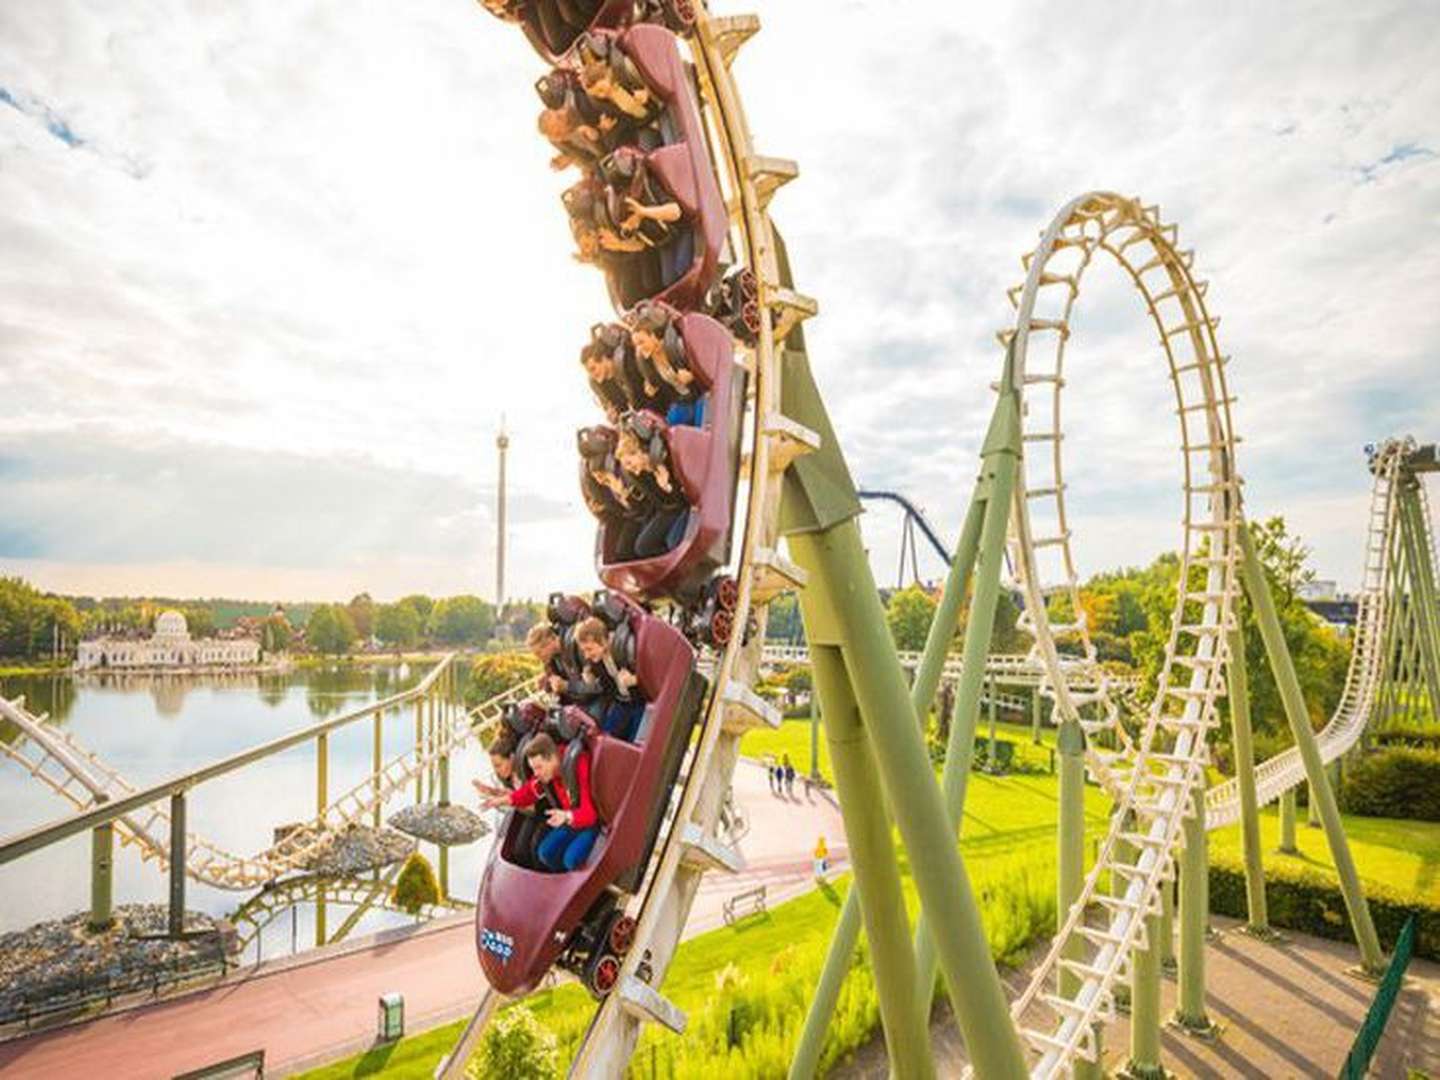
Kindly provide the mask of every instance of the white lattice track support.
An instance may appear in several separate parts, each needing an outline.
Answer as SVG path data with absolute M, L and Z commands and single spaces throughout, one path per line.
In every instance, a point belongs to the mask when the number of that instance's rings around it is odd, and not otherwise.
M 1172 876 L 1180 828 L 1203 779 L 1206 739 L 1224 683 L 1222 642 L 1239 588 L 1237 530 L 1241 524 L 1230 395 L 1203 284 L 1191 277 L 1192 255 L 1176 247 L 1176 230 L 1137 200 L 1099 191 L 1075 200 L 1062 209 L 1024 260 L 1025 279 L 1009 292 L 1017 320 L 999 339 L 1013 354 L 1014 388 L 1025 400 L 1022 440 L 1025 453 L 1013 500 L 1010 547 L 1025 605 L 1022 626 L 1035 637 L 1031 660 L 1043 665 L 1057 719 L 1082 722 L 1089 743 L 1108 730 L 1118 749 L 1087 755 L 1087 764 L 1117 803 L 1110 830 L 1050 949 L 1012 1010 L 1037 1077 L 1061 1076 L 1078 1057 L 1095 1057 L 1094 1027 L 1113 1012 L 1113 987 L 1127 972 L 1131 952 L 1143 942 L 1145 918 L 1159 911 L 1159 884 Z M 1114 259 L 1136 287 L 1151 318 L 1176 397 L 1183 493 L 1180 584 L 1157 689 L 1136 739 L 1118 723 L 1117 690 L 1102 676 L 1094 689 L 1073 686 L 1071 674 L 1095 658 L 1079 599 L 1062 457 L 1064 362 L 1073 308 L 1092 257 L 1102 252 Z M 1052 625 L 1046 603 L 1055 596 L 1067 597 L 1075 617 L 1065 625 Z M 1053 992 L 1064 969 L 1079 988 L 1064 998 Z M 1100 889 L 1114 874 L 1125 884 L 1117 896 Z M 1084 913 L 1094 904 L 1104 913 L 1102 923 L 1090 926 Z M 1061 653 L 1060 640 L 1081 652 L 1078 658 Z M 1079 709 L 1088 703 L 1099 716 L 1083 717 Z M 1121 855 L 1128 846 L 1139 852 L 1133 861 Z

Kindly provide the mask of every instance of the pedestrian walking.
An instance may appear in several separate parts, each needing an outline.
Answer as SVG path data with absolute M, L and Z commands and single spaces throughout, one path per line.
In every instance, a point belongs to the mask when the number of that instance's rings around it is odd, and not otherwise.
M 819 882 L 824 882 L 828 871 L 828 848 L 824 836 L 820 835 L 814 851 L 814 877 Z
M 783 777 L 786 793 L 789 797 L 794 798 L 794 784 L 796 772 L 787 754 L 783 760 Z

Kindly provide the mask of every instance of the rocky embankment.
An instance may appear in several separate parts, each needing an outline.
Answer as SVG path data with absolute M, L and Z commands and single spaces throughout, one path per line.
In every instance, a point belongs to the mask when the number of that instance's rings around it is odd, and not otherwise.
M 423 803 L 404 808 L 390 817 L 387 824 L 398 831 L 428 842 L 451 846 L 467 845 L 474 842 L 491 832 L 490 827 L 481 816 L 465 807 L 455 804 L 440 805 Z
M 159 904 L 127 904 L 114 908 L 112 926 L 99 932 L 87 929 L 88 911 L 0 935 L 0 1024 L 22 1018 L 27 1012 L 98 994 L 117 994 L 143 989 L 219 967 L 238 947 L 231 924 L 199 912 L 186 911 L 183 939 L 173 940 L 165 937 L 168 927 L 167 907 Z

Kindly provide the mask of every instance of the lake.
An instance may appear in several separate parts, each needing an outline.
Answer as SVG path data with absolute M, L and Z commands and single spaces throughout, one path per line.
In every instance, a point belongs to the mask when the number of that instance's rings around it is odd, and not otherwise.
M 297 670 L 292 672 L 209 675 L 149 674 L 0 677 L 0 691 L 8 700 L 24 694 L 30 712 L 43 713 L 136 787 L 143 787 L 406 689 L 424 677 L 429 665 L 382 664 Z M 315 749 L 312 741 L 198 786 L 188 798 L 188 829 L 234 854 L 249 855 L 271 846 L 275 827 L 313 817 L 316 807 Z M 90 838 L 84 833 L 0 867 L 0 933 L 89 908 Z M 248 963 L 316 945 L 317 883 L 264 895 L 221 890 L 192 880 L 187 881 L 187 908 L 235 919 Z M 67 815 L 71 805 L 8 758 L 0 757 L 0 836 L 6 837 Z M 369 874 L 361 879 L 326 883 L 323 922 L 328 937 L 361 935 L 413 921 L 408 915 L 372 907 L 356 920 L 347 919 L 376 887 Z M 368 717 L 330 735 L 328 786 L 332 798 L 371 775 L 373 721 Z M 114 903 L 167 902 L 168 875 L 156 862 L 142 863 L 137 847 L 121 846 L 116 832 Z M 449 895 L 473 902 L 491 841 L 490 837 L 449 851 Z M 481 747 L 471 744 L 451 760 L 452 799 L 475 808 L 470 778 L 489 770 Z M 383 726 L 384 756 L 388 760 L 414 744 L 414 708 L 388 712 Z M 385 805 L 386 818 L 413 800 L 413 787 Z M 0 720 L 0 739 L 13 743 L 19 733 L 14 726 Z M 435 844 L 419 844 L 438 872 L 440 857 Z

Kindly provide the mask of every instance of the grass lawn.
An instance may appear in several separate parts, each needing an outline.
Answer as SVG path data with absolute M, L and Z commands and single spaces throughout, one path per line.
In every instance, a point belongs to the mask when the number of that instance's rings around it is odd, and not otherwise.
M 1053 873 L 1058 781 L 1051 775 L 1018 775 L 999 777 L 971 773 L 961 844 L 976 893 L 986 897 L 997 883 L 1032 874 L 1042 877 L 1038 891 L 1048 894 Z M 715 972 L 732 963 L 753 983 L 770 979 L 776 957 L 792 949 L 820 951 L 831 936 L 849 880 L 847 875 L 833 885 L 773 908 L 766 916 L 698 936 L 680 946 L 663 987 L 666 995 L 688 1013 L 700 1010 L 715 999 Z M 1363 877 L 1433 896 L 1440 894 L 1440 825 L 1382 819 L 1346 817 L 1351 848 Z M 441 1055 L 455 1042 L 462 1025 L 455 1023 L 305 1074 L 312 1079 L 376 1075 L 429 1078 Z M 541 1023 L 552 1031 L 572 1033 L 589 1015 L 589 996 L 573 983 L 535 994 L 526 1003 Z M 748 755 L 788 752 L 802 773 L 809 765 L 809 722 L 789 721 L 777 732 L 747 733 L 741 750 Z M 1334 874 L 1322 830 L 1298 824 L 1299 856 L 1279 856 L 1274 850 L 1278 842 L 1278 820 L 1273 806 L 1261 819 L 1267 864 L 1283 858 L 1303 860 L 1321 871 Z M 1096 787 L 1086 787 L 1086 825 L 1089 836 L 1101 834 L 1108 821 L 1108 801 Z M 1007 912 L 992 909 L 985 914 L 993 942 L 1015 940 L 1020 930 L 1005 923 Z M 1239 826 L 1211 833 L 1212 851 L 1239 856 Z M 1029 726 L 1007 725 L 1005 735 L 1029 746 Z M 903 880 L 912 917 L 916 904 L 908 872 Z M 822 773 L 830 766 L 821 740 Z
M 1350 848 L 1362 879 L 1413 892 L 1434 902 L 1440 901 L 1440 823 L 1342 815 Z M 1279 821 L 1277 808 L 1270 806 L 1261 815 L 1261 846 L 1265 865 L 1303 864 L 1334 879 L 1333 863 L 1323 829 L 1307 827 L 1304 807 L 1297 810 L 1296 842 L 1300 855 L 1278 854 Z M 1210 833 L 1210 851 L 1241 858 L 1240 826 L 1236 824 Z

